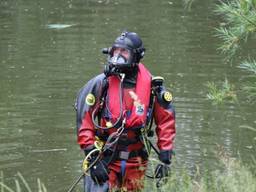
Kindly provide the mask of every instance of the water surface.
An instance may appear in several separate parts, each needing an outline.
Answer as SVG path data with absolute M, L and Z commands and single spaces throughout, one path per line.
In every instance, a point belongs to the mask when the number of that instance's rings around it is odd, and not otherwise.
M 225 150 L 240 158 L 250 164 L 251 154 L 255 153 L 255 132 L 242 128 L 243 125 L 255 126 L 255 108 L 241 99 L 239 104 L 227 104 L 220 106 L 213 106 L 206 98 L 207 90 L 204 84 L 208 81 L 222 82 L 226 78 L 239 89 L 241 85 L 241 80 L 245 74 L 235 67 L 224 62 L 222 57 L 216 50 L 220 42 L 214 37 L 214 28 L 218 26 L 219 18 L 213 15 L 212 11 L 214 7 L 213 2 L 209 0 L 195 4 L 191 11 L 184 10 L 182 3 L 178 1 L 131 0 L 127 1 L 116 0 L 100 1 L 93 0 L 61 1 L 46 0 L 42 1 L 14 1 L 1 0 L 0 5 L 0 85 L 1 89 L 0 98 L 0 170 L 4 171 L 7 182 L 12 183 L 13 177 L 19 170 L 35 190 L 36 186 L 36 178 L 39 177 L 46 185 L 49 191 L 64 191 L 81 172 L 81 161 L 83 156 L 76 142 L 75 119 L 73 104 L 77 91 L 88 80 L 102 71 L 105 60 L 105 56 L 100 53 L 101 48 L 110 46 L 114 39 L 125 29 L 139 33 L 143 40 L 147 50 L 144 62 L 154 75 L 160 75 L 165 77 L 165 85 L 173 92 L 176 109 L 177 126 L 176 149 L 177 169 L 184 166 L 192 170 L 198 165 L 203 169 L 209 169 L 219 167 L 216 158 L 217 145 L 223 146 Z

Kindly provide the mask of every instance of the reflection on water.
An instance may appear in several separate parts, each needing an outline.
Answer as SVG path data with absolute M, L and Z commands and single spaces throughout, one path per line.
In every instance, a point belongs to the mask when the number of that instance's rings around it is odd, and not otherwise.
M 74 25 L 62 24 L 48 24 L 46 27 L 50 29 L 62 29 L 67 28 L 72 26 Z
M 218 107 L 212 106 L 206 99 L 206 88 L 204 84 L 208 81 L 222 81 L 227 77 L 236 87 L 240 86 L 239 78 L 242 74 L 240 70 L 225 64 L 216 50 L 218 44 L 213 36 L 213 28 L 217 26 L 216 19 L 212 13 L 211 1 L 205 1 L 188 12 L 183 9 L 181 2 L 159 1 L 122 1 L 118 0 L 98 1 L 94 0 L 80 1 L 30 1 L 26 2 L 1 0 L 0 5 L 0 85 L 1 89 L 0 100 L 0 170 L 4 171 L 6 178 L 11 178 L 19 170 L 30 183 L 36 183 L 34 179 L 38 177 L 45 183 L 49 191 L 63 191 L 80 174 L 82 155 L 76 143 L 75 119 L 73 107 L 74 98 L 79 88 L 89 79 L 96 74 L 102 71 L 105 59 L 100 51 L 102 47 L 110 46 L 113 40 L 123 29 L 134 30 L 142 36 L 147 50 L 144 62 L 151 70 L 154 75 L 161 75 L 165 77 L 165 84 L 174 94 L 175 100 L 177 124 L 176 155 L 178 166 L 186 166 L 193 170 L 196 165 L 213 169 L 218 163 L 215 156 L 216 144 L 224 146 L 225 150 L 241 157 L 245 161 L 250 162 L 250 156 L 255 150 L 255 133 L 247 129 L 242 129 L 241 125 L 255 126 L 255 109 L 242 102 L 239 104 L 225 105 Z

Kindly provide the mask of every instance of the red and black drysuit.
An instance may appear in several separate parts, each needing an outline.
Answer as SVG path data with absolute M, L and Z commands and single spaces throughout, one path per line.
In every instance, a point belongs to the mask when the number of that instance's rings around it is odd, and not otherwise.
M 109 184 L 110 189 L 117 187 L 118 188 L 124 187 L 129 191 L 135 191 L 143 188 L 143 180 L 147 164 L 147 155 L 145 155 L 145 147 L 141 137 L 140 129 L 145 126 L 148 114 L 150 114 L 149 107 L 151 91 L 151 82 L 152 76 L 143 64 L 139 64 L 138 67 L 137 79 L 135 87 L 131 88 L 122 88 L 123 101 L 122 99 L 123 107 L 122 105 L 123 118 L 126 118 L 125 129 L 120 138 L 116 148 L 115 157 L 108 166 L 110 171 L 108 184 Z M 114 125 L 120 114 L 120 100 L 119 96 L 120 80 L 117 76 L 111 76 L 107 77 L 103 74 L 100 74 L 89 81 L 79 92 L 76 103 L 77 107 L 77 125 L 78 143 L 83 150 L 93 149 L 95 140 L 95 136 L 97 136 L 106 142 L 108 135 L 116 131 L 116 128 L 112 128 L 105 130 L 95 128 L 92 117 L 92 113 L 95 107 L 99 107 L 99 103 L 103 95 L 105 98 L 105 102 L 102 110 L 100 110 L 99 121 L 101 126 L 106 127 L 106 122 L 110 122 Z M 161 97 L 156 94 L 155 100 L 153 104 L 153 117 L 155 121 L 156 127 L 155 131 L 157 136 L 157 145 L 160 151 L 166 154 L 164 161 L 170 161 L 170 157 L 173 149 L 173 142 L 175 135 L 175 116 L 173 107 L 171 102 L 164 101 Z M 96 99 L 93 105 L 89 105 L 85 101 L 88 94 L 94 95 Z M 125 151 L 128 156 L 124 159 L 118 155 Z M 133 91 L 138 98 L 131 97 L 131 91 Z

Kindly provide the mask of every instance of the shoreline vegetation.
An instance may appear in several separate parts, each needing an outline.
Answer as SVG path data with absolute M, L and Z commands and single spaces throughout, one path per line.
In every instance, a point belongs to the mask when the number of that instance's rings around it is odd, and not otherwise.
M 225 79 L 222 83 L 222 85 L 217 85 L 216 83 L 212 82 L 207 82 L 205 85 L 208 89 L 207 99 L 212 101 L 212 104 L 215 105 L 219 105 L 224 103 L 224 101 L 228 101 L 231 103 L 238 103 L 237 96 L 235 92 L 234 86 L 233 85 L 229 83 L 227 79 Z
M 253 173 L 251 168 L 244 165 L 238 160 L 222 152 L 218 154 L 219 161 L 222 168 L 219 170 L 213 171 L 209 173 L 201 173 L 199 168 L 193 176 L 190 175 L 187 169 L 184 168 L 182 171 L 173 170 L 171 175 L 164 184 L 163 183 L 159 189 L 155 186 L 156 181 L 150 179 L 146 179 L 145 183 L 145 187 L 144 191 L 148 191 L 150 188 L 150 191 L 173 192 L 242 192 L 256 192 L 256 173 Z M 32 189 L 26 181 L 22 174 L 18 172 L 14 179 L 13 184 L 7 186 L 4 181 L 4 177 L 3 172 L 0 172 L 0 192 L 31 192 Z M 47 192 L 46 186 L 38 178 L 36 183 L 32 184 L 36 189 L 32 191 L 34 192 Z
M 173 173 L 169 180 L 167 184 L 162 187 L 162 191 L 187 192 L 242 192 L 240 191 L 247 192 L 256 192 L 256 174 L 251 170 L 255 170 L 255 161 L 252 168 L 242 164 L 242 162 L 236 159 L 231 157 L 222 151 L 218 153 L 219 162 L 222 168 L 211 172 L 207 172 L 207 168 L 202 172 L 198 169 L 194 175 L 190 176 L 186 169 L 181 173 Z
M 14 179 L 13 184 L 9 185 L 6 184 L 4 180 L 4 174 L 1 170 L 0 175 L 0 192 L 25 192 L 23 191 L 29 192 L 33 192 L 30 186 L 26 180 L 20 172 L 17 172 L 17 174 Z M 37 180 L 37 192 L 47 192 L 47 190 L 45 186 L 38 177 Z
M 256 103 L 256 82 L 255 84 L 256 76 L 256 65 L 255 56 L 251 50 L 246 47 L 246 45 L 254 41 L 256 36 L 256 0 L 245 0 L 241 1 L 237 0 L 232 0 L 230 1 L 219 1 L 214 12 L 221 17 L 223 21 L 216 30 L 216 35 L 222 42 L 219 48 L 221 52 L 225 57 L 226 62 L 233 63 L 235 59 L 239 58 L 239 55 L 242 51 L 248 54 L 248 56 L 240 58 L 241 61 L 235 66 L 241 69 L 242 75 L 246 77 L 242 82 L 242 90 L 247 93 L 247 101 L 250 103 Z
M 241 80 L 242 86 L 241 90 L 237 89 L 236 92 L 240 92 L 240 94 L 243 99 L 246 97 L 247 102 L 251 104 L 256 104 L 256 60 L 254 52 L 247 45 L 251 44 L 255 41 L 256 35 L 256 0 L 232 0 L 228 1 L 222 0 L 217 1 L 219 2 L 214 2 L 215 8 L 212 13 L 219 16 L 221 20 L 218 25 L 215 29 L 215 37 L 222 41 L 221 42 L 217 50 L 224 56 L 224 63 L 230 63 L 230 67 L 236 67 L 241 69 L 241 74 L 244 78 Z M 207 86 L 210 93 L 207 94 L 207 98 L 212 101 L 213 104 L 221 104 L 227 101 L 230 101 L 231 97 L 222 94 L 225 90 L 217 88 L 214 82 L 208 82 Z M 184 8 L 190 12 L 194 4 L 201 3 L 197 0 L 183 0 Z M 240 52 L 244 52 L 245 56 L 241 57 Z M 244 91 L 245 95 L 241 95 Z

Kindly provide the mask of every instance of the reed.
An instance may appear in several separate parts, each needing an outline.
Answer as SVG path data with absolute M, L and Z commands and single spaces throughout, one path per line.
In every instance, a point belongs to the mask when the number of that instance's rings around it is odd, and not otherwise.
M 142 191 L 163 192 L 242 192 L 256 192 L 256 175 L 251 170 L 255 170 L 256 161 L 254 161 L 254 165 L 251 169 L 247 166 L 244 165 L 238 160 L 229 156 L 221 150 L 219 150 L 218 156 L 222 168 L 218 170 L 210 172 L 201 172 L 198 167 L 196 173 L 192 174 L 185 168 L 181 170 L 172 170 L 171 175 L 158 189 L 155 184 L 157 180 L 146 179 L 145 183 L 145 189 Z M 16 189 L 13 189 L 5 184 L 4 183 L 3 173 L 0 171 L 0 192 L 12 192 L 31 191 L 31 189 L 23 176 L 19 173 L 17 174 L 17 178 L 14 179 Z M 37 192 L 47 192 L 45 185 L 37 178 L 37 186 L 38 184 Z M 176 163 L 174 160 L 173 166 L 175 167 Z M 25 190 L 21 188 L 25 186 Z
M 225 154 L 220 154 L 220 163 L 223 169 L 214 171 L 207 173 L 203 173 L 198 169 L 195 174 L 191 175 L 185 168 L 181 171 L 173 171 L 166 184 L 162 185 L 160 189 L 158 189 L 154 186 L 152 186 L 154 182 L 150 181 L 146 182 L 145 192 L 151 189 L 151 191 L 174 192 L 242 192 L 256 192 L 256 178 L 255 174 L 253 174 L 251 170 L 255 169 L 255 165 L 252 169 L 244 165 L 240 161 L 229 156 Z
M 16 177 L 14 179 L 15 187 L 14 189 L 7 185 L 4 181 L 4 176 L 3 172 L 0 172 L 0 192 L 32 192 L 32 190 L 30 186 L 29 185 L 26 180 L 20 172 L 18 172 Z M 40 192 L 47 192 L 47 190 L 45 186 L 40 180 L 41 179 L 37 179 L 37 187 L 38 185 L 37 191 Z

